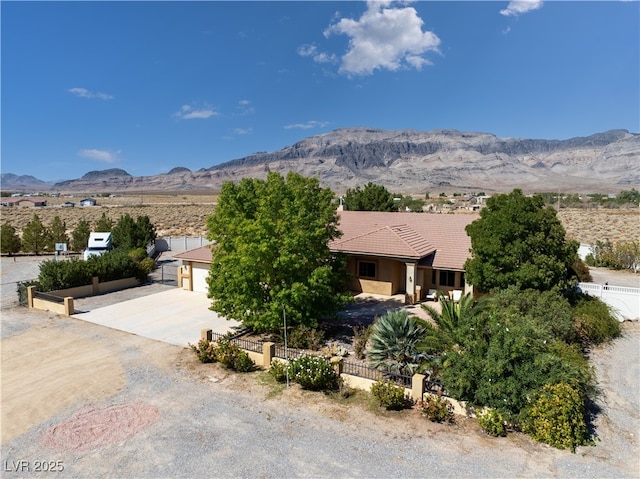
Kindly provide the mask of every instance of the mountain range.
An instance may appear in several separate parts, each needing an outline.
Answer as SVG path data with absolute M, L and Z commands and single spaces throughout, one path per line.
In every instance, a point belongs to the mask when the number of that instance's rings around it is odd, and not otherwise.
M 586 192 L 615 192 L 640 185 L 640 134 L 617 130 L 563 140 L 500 138 L 492 134 L 449 130 L 418 131 L 414 130 L 387 130 L 368 128 L 342 128 L 323 134 L 312 136 L 273 152 L 260 152 L 211 167 L 195 171 L 179 166 L 164 174 L 136 177 L 119 168 L 89 172 L 80 178 L 53 183 L 43 182 L 31 176 L 20 176 L 2 173 L 2 190 L 26 190 L 97 193 L 102 192 L 218 190 L 223 182 L 248 177 L 264 178 L 269 171 L 284 173 L 291 171 L 319 178 L 320 183 L 338 193 L 369 182 L 381 184 L 396 193 L 416 193 L 448 191 L 507 191 L 517 187 L 529 192 L 557 191 Z

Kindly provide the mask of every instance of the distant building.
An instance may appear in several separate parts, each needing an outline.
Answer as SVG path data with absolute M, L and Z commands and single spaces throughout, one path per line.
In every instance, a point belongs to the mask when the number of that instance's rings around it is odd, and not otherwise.
M 80 206 L 95 206 L 97 205 L 97 201 L 95 199 L 91 198 L 85 198 L 80 201 Z
M 67 201 L 60 206 L 63 207 L 75 207 L 75 203 L 70 201 Z
M 3 199 L 0 204 L 3 206 L 14 207 L 12 206 L 33 207 L 42 207 L 47 206 L 46 200 L 42 198 L 30 197 L 23 197 L 21 198 Z

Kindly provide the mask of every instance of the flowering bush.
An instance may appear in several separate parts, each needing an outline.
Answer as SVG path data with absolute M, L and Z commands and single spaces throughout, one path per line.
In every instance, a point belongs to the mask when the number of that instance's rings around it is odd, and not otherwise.
M 339 383 L 339 379 L 338 375 L 328 359 L 323 357 L 307 355 L 296 359 L 289 360 L 288 364 L 282 361 L 273 361 L 269 372 L 278 382 L 284 382 L 288 371 L 290 380 L 299 384 L 305 389 L 314 390 L 334 390 L 338 389 Z
M 322 357 L 306 355 L 294 360 L 289 363 L 291 379 L 300 384 L 304 389 L 315 390 L 333 390 L 337 389 L 339 381 L 338 375 L 328 359 Z
M 533 439 L 560 449 L 568 448 L 574 453 L 577 446 L 593 445 L 593 440 L 588 430 L 584 412 L 584 395 L 577 389 L 565 383 L 560 383 L 553 385 L 545 385 L 535 401 L 525 411 L 522 426 L 524 432 L 530 434 Z
M 490 409 L 478 414 L 478 423 L 483 430 L 488 434 L 495 437 L 502 436 L 506 436 L 506 431 L 502 414 L 498 410 Z
M 408 407 L 411 403 L 411 399 L 407 396 L 403 387 L 398 386 L 393 382 L 389 380 L 382 381 L 376 381 L 371 387 L 371 393 L 376 399 L 379 405 L 389 410 L 400 410 Z
M 440 394 L 436 395 L 426 394 L 421 401 L 419 401 L 417 405 L 423 416 L 433 422 L 453 422 L 453 407 L 451 403 Z

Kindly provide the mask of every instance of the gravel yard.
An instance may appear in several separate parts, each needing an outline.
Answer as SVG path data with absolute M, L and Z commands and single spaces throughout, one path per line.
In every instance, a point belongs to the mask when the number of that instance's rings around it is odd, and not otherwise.
M 591 478 L 640 476 L 640 323 L 623 322 L 624 338 L 591 353 L 603 394 L 599 401 L 602 411 L 594 423 L 600 440 L 595 447 L 582 447 L 574 454 L 532 442 L 522 434 L 512 434 L 505 438 L 490 438 L 482 433 L 474 421 L 461 419 L 453 426 L 430 423 L 411 411 L 379 414 L 359 406 L 344 405 L 319 393 L 304 392 L 294 386 L 279 393 L 264 383 L 260 372 L 243 375 L 230 374 L 216 365 L 199 364 L 189 350 L 77 320 L 15 306 L 15 280 L 31 277 L 30 265 L 11 266 L 12 259 L 2 258 L 2 443 L 3 477 L 51 477 L 56 469 L 55 477 L 331 477 L 568 477 Z M 146 294 L 161 284 L 135 288 L 123 294 Z M 105 302 L 117 300 L 117 293 L 94 300 Z

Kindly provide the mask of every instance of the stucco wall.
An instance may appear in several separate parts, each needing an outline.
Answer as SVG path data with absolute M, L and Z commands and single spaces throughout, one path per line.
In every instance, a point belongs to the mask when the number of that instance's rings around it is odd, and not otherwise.
M 347 261 L 347 269 L 352 278 L 349 284 L 349 289 L 356 292 L 385 295 L 392 295 L 404 291 L 404 263 L 385 258 L 359 257 L 350 256 Z M 376 278 L 362 278 L 357 276 L 358 270 L 358 261 L 376 262 Z

